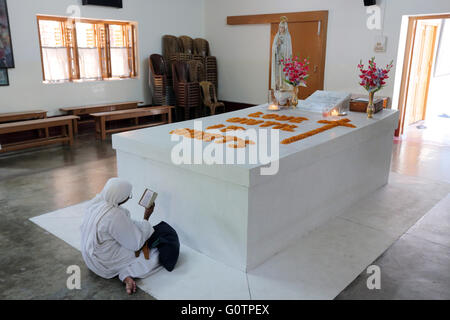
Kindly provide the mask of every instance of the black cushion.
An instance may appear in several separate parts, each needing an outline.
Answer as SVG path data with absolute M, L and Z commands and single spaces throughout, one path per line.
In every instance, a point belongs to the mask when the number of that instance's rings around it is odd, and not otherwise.
M 170 225 L 165 222 L 162 222 L 154 227 L 155 231 L 152 235 L 148 242 L 148 246 L 152 248 L 158 248 L 159 252 L 159 260 L 162 266 L 170 272 L 174 270 L 176 264 L 179 258 L 180 244 L 178 236 L 176 232 Z

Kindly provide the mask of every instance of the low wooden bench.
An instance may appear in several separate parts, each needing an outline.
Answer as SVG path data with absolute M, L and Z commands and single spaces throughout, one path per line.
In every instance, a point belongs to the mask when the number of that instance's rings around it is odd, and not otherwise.
M 0 123 L 14 122 L 19 121 L 38 119 L 42 119 L 47 118 L 47 111 L 41 110 L 34 110 L 30 111 L 21 112 L 5 113 L 0 113 Z
M 90 114 L 96 119 L 96 130 L 97 136 L 103 140 L 105 140 L 107 134 L 134 130 L 144 128 L 165 124 L 172 123 L 172 109 L 175 107 L 169 106 L 159 106 L 155 107 L 150 107 L 109 112 L 98 113 Z M 134 126 L 123 127 L 119 128 L 109 129 L 106 128 L 106 123 L 112 121 L 123 120 L 125 119 L 135 119 Z M 154 116 L 156 115 L 162 115 L 162 121 L 142 124 L 139 124 L 139 119 L 145 117 Z
M 4 144 L 0 144 L 0 153 L 4 153 L 10 151 L 14 151 L 29 148 L 53 144 L 59 143 L 63 143 L 71 145 L 73 144 L 73 122 L 79 119 L 77 116 L 61 116 L 63 117 L 58 117 L 24 121 L 0 124 L 0 136 L 3 135 L 13 133 L 44 129 L 46 133 L 44 138 L 33 139 L 20 142 Z M 48 133 L 48 129 L 53 127 L 60 127 L 62 130 L 62 134 L 58 136 L 50 136 Z
M 0 124 L 5 123 L 13 122 L 22 121 L 28 120 L 43 119 L 47 118 L 47 111 L 43 110 L 32 110 L 30 111 L 19 112 L 5 113 L 0 113 Z M 42 130 L 38 130 L 39 137 L 43 137 L 44 135 L 48 136 L 48 128 L 46 128 Z
M 64 112 L 70 115 L 79 116 L 79 117 L 84 116 L 90 115 L 94 113 L 109 112 L 121 110 L 136 109 L 141 102 L 137 101 L 131 101 L 127 102 L 115 103 L 94 105 L 88 106 L 76 107 L 60 108 L 60 111 Z M 74 133 L 78 135 L 78 127 L 80 123 L 92 121 L 88 119 L 89 120 L 75 121 L 74 126 Z

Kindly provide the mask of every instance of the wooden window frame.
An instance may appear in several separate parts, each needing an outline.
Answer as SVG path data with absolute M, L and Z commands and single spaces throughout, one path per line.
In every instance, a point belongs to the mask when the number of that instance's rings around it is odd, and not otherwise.
M 102 20 L 96 19 L 78 18 L 44 15 L 37 15 L 37 19 L 39 42 L 41 58 L 43 81 L 45 83 L 56 83 L 51 81 L 46 80 L 41 32 L 40 21 L 56 21 L 62 23 L 62 28 L 64 45 L 67 50 L 69 73 L 69 80 L 62 80 L 57 83 L 66 82 L 76 82 L 105 81 L 129 79 L 135 79 L 139 77 L 138 36 L 137 38 L 138 23 L 134 22 L 113 20 Z M 76 22 L 93 24 L 96 36 L 101 74 L 101 79 L 95 80 L 89 80 L 81 79 L 80 74 L 79 51 L 77 40 Z M 131 30 L 131 40 L 128 32 L 124 32 L 124 39 L 128 53 L 130 72 L 129 76 L 123 77 L 112 77 L 111 55 L 110 36 L 109 25 L 118 25 L 126 27 L 125 30 Z M 100 28 L 104 28 L 104 41 L 101 41 Z M 67 28 L 70 24 L 70 29 Z

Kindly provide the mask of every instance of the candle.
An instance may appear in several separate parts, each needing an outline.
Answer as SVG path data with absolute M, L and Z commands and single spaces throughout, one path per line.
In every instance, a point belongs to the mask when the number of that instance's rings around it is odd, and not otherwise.
M 331 116 L 335 117 L 338 116 L 339 116 L 339 114 L 338 110 L 334 109 L 331 111 Z
M 278 105 L 272 104 L 270 104 L 268 109 L 271 110 L 275 111 L 279 110 L 279 109 Z

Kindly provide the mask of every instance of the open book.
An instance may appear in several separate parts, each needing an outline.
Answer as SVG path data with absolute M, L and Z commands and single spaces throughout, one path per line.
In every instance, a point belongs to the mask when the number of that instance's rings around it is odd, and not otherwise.
M 140 203 L 138 204 L 147 209 L 151 207 L 154 203 L 158 195 L 156 192 L 149 190 L 151 189 L 146 189 L 139 202 Z

